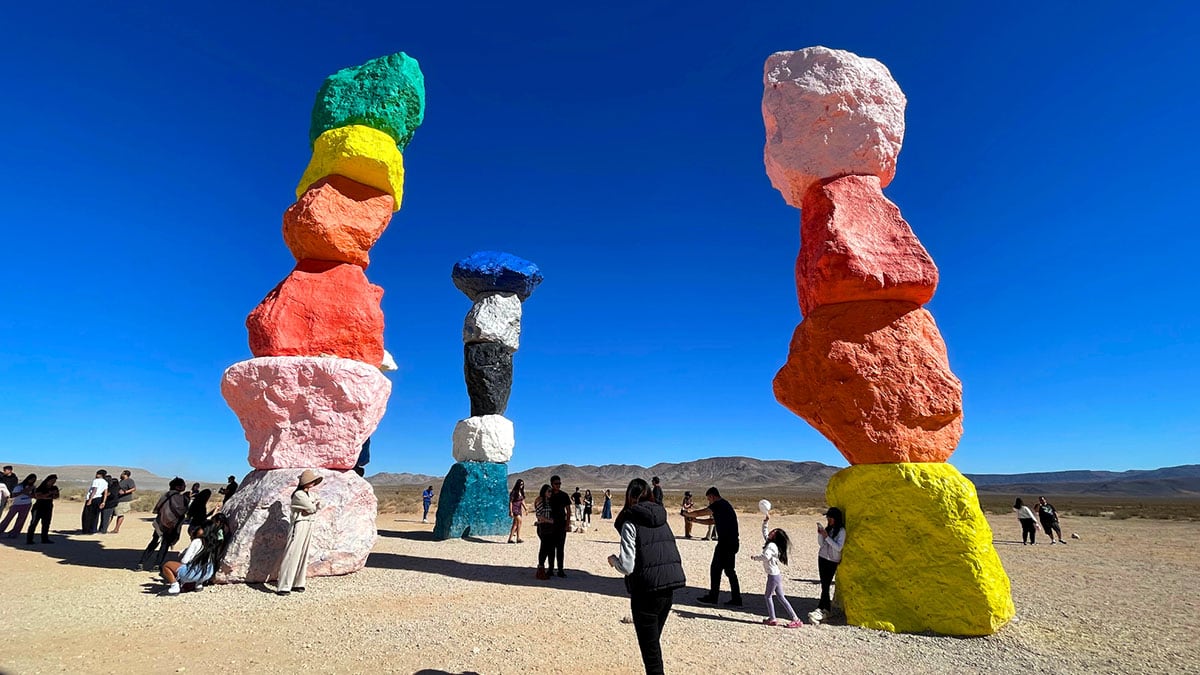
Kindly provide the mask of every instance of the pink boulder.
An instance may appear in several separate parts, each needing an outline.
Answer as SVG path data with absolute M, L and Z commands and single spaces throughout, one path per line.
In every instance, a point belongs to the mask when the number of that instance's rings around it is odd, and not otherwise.
M 234 530 L 215 578 L 216 583 L 260 583 L 276 579 L 288 537 L 291 495 L 296 488 L 302 469 L 255 470 L 246 476 L 236 493 L 222 508 Z M 324 480 L 310 491 L 324 504 L 315 517 L 308 557 L 307 574 L 311 577 L 344 575 L 361 570 L 376 540 L 377 501 L 372 486 L 352 471 L 342 472 L 316 468 Z
M 860 57 L 850 52 L 819 47 L 772 54 L 765 63 L 762 111 L 766 133 L 764 161 L 772 185 L 780 191 L 787 203 L 798 208 L 812 184 L 823 179 L 852 174 L 876 175 L 885 187 L 894 177 L 897 157 L 903 141 L 906 98 L 886 67 L 877 60 Z
M 255 469 L 296 469 L 306 467 L 349 469 L 354 467 L 363 444 L 375 430 L 385 411 L 391 388 L 391 381 L 375 367 L 351 359 L 312 357 L 263 357 L 237 363 L 227 369 L 222 379 L 222 394 L 241 422 L 249 445 L 249 462 Z
M 801 310 L 806 315 L 820 305 L 863 300 L 898 300 L 923 305 L 933 296 L 938 280 L 938 271 L 932 259 L 902 217 L 899 208 L 884 196 L 877 176 L 847 176 L 813 186 L 803 201 L 800 253 L 796 265 L 796 279 Z
M 314 260 L 301 260 L 290 274 L 251 312 L 246 321 L 251 352 L 256 356 L 336 356 L 358 360 L 376 367 L 382 364 L 384 319 L 380 305 L 383 289 L 369 283 L 361 267 L 353 264 Z
M 283 219 L 283 236 L 286 244 L 298 261 L 310 259 L 350 263 L 366 268 L 370 262 L 369 251 L 387 227 L 393 214 L 394 199 L 387 193 L 336 174 L 322 179 L 308 188 L 298 201 L 285 212 Z
M 819 306 L 804 318 L 793 335 L 787 362 L 774 379 L 775 398 L 826 436 L 852 464 L 943 462 L 953 453 L 962 434 L 962 384 L 949 368 L 945 345 L 930 312 L 911 303 L 891 301 L 862 301 Z

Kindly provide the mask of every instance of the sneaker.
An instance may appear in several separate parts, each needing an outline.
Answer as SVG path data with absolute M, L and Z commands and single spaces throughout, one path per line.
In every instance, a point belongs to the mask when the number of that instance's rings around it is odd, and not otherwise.
M 708 594 L 697 597 L 697 601 L 702 603 L 709 604 L 717 604 L 718 598 L 714 596 Z
M 807 615 L 810 623 L 817 624 L 821 622 L 825 618 L 822 610 L 818 609 L 811 612 Z
M 739 607 L 743 606 L 743 602 L 741 598 L 733 598 L 723 604 L 727 606 Z
M 170 585 L 167 590 L 167 594 L 172 595 L 178 595 L 181 591 L 181 587 L 179 582 L 175 582 Z
M 195 584 L 195 585 L 193 590 L 197 592 L 201 591 L 204 589 L 204 585 L 200 583 Z
M 557 576 L 561 578 L 565 578 L 567 576 L 564 571 L 560 569 L 557 573 Z
M 292 591 L 297 593 L 301 593 L 305 592 L 305 587 L 293 587 Z
M 787 628 L 799 628 L 804 625 L 802 621 L 797 618 L 786 625 Z
M 772 619 L 768 618 L 763 621 L 764 624 L 768 626 L 776 626 L 778 625 L 778 621 L 776 619 Z
M 282 590 L 277 590 L 275 595 L 284 596 L 290 595 L 290 591 Z
M 1068 543 L 1060 539 L 1058 543 L 1065 545 Z

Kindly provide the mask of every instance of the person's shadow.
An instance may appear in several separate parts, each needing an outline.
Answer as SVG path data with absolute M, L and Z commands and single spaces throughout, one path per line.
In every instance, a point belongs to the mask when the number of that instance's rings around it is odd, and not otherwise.
M 251 545 L 248 565 L 244 577 L 245 583 L 252 584 L 265 582 L 276 575 L 279 569 L 286 546 L 290 527 L 289 519 L 284 516 L 282 501 L 276 500 L 268 507 L 267 516 L 255 532 Z
M 141 549 L 117 548 L 105 547 L 102 543 L 106 539 L 93 539 L 96 535 L 70 535 L 64 531 L 50 531 L 52 543 L 41 543 L 40 528 L 32 544 L 27 544 L 27 534 L 21 531 L 16 538 L 0 537 L 0 544 L 16 549 L 32 551 L 56 560 L 61 564 L 108 569 L 129 568 L 133 567 L 141 553 Z

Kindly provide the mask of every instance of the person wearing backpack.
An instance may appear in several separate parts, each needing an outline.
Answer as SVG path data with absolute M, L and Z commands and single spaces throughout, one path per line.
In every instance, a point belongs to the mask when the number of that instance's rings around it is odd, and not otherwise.
M 153 510 L 155 517 L 153 525 L 154 531 L 150 542 L 143 553 L 136 567 L 139 571 L 144 569 L 145 563 L 155 549 L 159 549 L 158 559 L 154 568 L 161 568 L 168 552 L 179 539 L 184 515 L 188 508 L 188 496 L 184 491 L 186 487 L 186 480 L 176 476 L 169 484 L 169 491 L 160 497 Z

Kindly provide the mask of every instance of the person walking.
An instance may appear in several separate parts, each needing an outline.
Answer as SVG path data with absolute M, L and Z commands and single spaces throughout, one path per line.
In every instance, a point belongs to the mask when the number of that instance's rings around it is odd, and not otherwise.
M 1017 498 L 1013 506 L 1013 510 L 1017 513 L 1018 520 L 1022 528 L 1022 541 L 1023 545 L 1031 545 L 1035 544 L 1036 534 L 1037 530 L 1033 513 L 1028 506 L 1024 506 L 1022 498 Z
M 276 594 L 287 595 L 292 591 L 301 592 L 305 591 L 308 550 L 310 545 L 312 522 L 316 513 L 323 505 L 320 499 L 310 495 L 312 489 L 324 479 L 311 469 L 306 469 L 299 478 L 298 485 L 291 498 L 291 514 L 288 538 L 278 575 Z
M 539 494 L 534 503 L 534 510 L 536 522 L 536 530 L 539 540 L 538 564 L 535 578 L 542 580 L 549 579 L 549 574 L 546 570 L 546 562 L 550 561 L 550 567 L 553 568 L 553 560 L 555 536 L 553 519 L 551 514 L 550 497 L 552 490 L 550 484 L 544 484 L 539 491 Z
M 603 502 L 601 518 L 604 519 L 612 519 L 612 509 L 611 490 L 606 489 L 604 495 L 604 502 Z
M 624 506 L 618 514 L 614 525 L 620 536 L 620 553 L 608 557 L 609 565 L 625 576 L 625 584 L 630 596 L 630 611 L 646 674 L 660 675 L 664 672 L 661 647 L 661 634 L 672 607 L 674 590 L 686 586 L 686 578 L 673 534 L 669 527 L 666 510 L 654 500 L 652 491 L 643 479 L 634 478 L 627 487 Z
M 780 564 L 787 565 L 790 541 L 785 531 L 778 528 L 768 530 L 770 515 L 766 514 L 762 526 L 762 533 L 764 540 L 764 547 L 761 555 L 752 556 L 753 560 L 762 562 L 767 576 L 766 588 L 764 594 L 769 616 L 763 623 L 769 626 L 778 626 L 774 604 L 776 595 L 792 619 L 785 627 L 798 629 L 803 623 L 787 599 L 783 586 Z
M 150 556 L 157 548 L 158 554 L 154 569 L 161 568 L 168 552 L 179 539 L 184 517 L 188 508 L 188 496 L 184 491 L 186 487 L 186 481 L 178 476 L 169 482 L 169 490 L 158 499 L 152 511 L 154 515 L 152 538 L 136 565 L 137 570 L 141 571 Z
M 826 525 L 817 524 L 817 536 L 819 545 L 818 560 L 818 570 L 821 587 L 821 595 L 816 609 L 808 614 L 809 622 L 816 624 L 827 618 L 832 606 L 830 589 L 840 561 L 846 538 L 844 517 L 840 509 L 832 507 L 826 511 Z
M 701 603 L 714 604 L 718 602 L 722 572 L 730 579 L 731 599 L 724 604 L 731 606 L 742 606 L 743 602 L 736 570 L 736 555 L 740 548 L 739 532 L 736 512 L 730 503 L 722 498 L 715 485 L 706 491 L 706 497 L 709 503 L 708 508 L 686 513 L 686 517 L 703 524 L 711 524 L 715 526 L 718 538 L 710 565 L 710 591 L 697 599 Z
M 114 512 L 116 519 L 113 534 L 119 533 L 121 526 L 126 515 L 131 509 L 131 505 L 134 499 L 134 494 L 137 488 L 129 470 L 124 470 L 120 475 L 118 483 L 118 500 Z
M 652 492 L 655 502 L 661 505 L 664 505 L 664 496 L 663 491 L 660 485 L 660 481 L 659 477 L 655 476 L 652 479 Z
M 593 509 L 593 497 L 590 488 L 584 491 L 583 502 L 583 525 L 585 528 L 590 526 Z
M 1063 539 L 1056 510 L 1053 505 L 1049 504 L 1044 496 L 1038 498 L 1038 516 L 1044 532 L 1050 537 L 1050 543 L 1054 545 L 1056 534 L 1059 544 L 1067 544 Z
M 558 570 L 557 576 L 565 578 L 564 564 L 566 536 L 571 526 L 571 497 L 561 490 L 561 480 L 559 476 L 553 475 L 550 482 L 551 488 L 550 503 L 553 533 L 553 556 L 549 565 L 549 573 L 553 573 L 554 563 L 557 559 Z
M 53 502 L 60 497 L 60 489 L 56 486 L 57 474 L 49 474 L 34 491 L 33 495 L 34 501 L 31 511 L 32 517 L 27 535 L 27 544 L 33 544 L 35 530 L 41 523 L 41 543 L 54 543 L 48 535 L 53 513 Z
M 13 524 L 12 529 L 7 538 L 16 538 L 21 532 L 33 504 L 33 495 L 37 482 L 37 474 L 29 473 L 26 478 L 13 488 L 10 507 L 4 518 L 0 523 L 0 535 L 7 531 L 11 522 Z
M 509 497 L 510 510 L 510 514 L 512 518 L 512 523 L 507 543 L 524 543 L 520 536 L 523 516 L 527 511 L 525 504 L 525 494 L 524 483 L 522 479 L 518 479 L 515 483 Z M 516 538 L 514 542 L 514 534 Z
M 108 486 L 106 470 L 101 469 L 96 472 L 95 477 L 85 495 L 81 519 L 81 533 L 86 534 L 93 534 L 97 531 L 100 515 L 101 507 L 105 499 Z
M 427 523 L 428 515 L 434 495 L 433 486 L 429 485 L 422 493 L 423 509 L 422 523 Z

